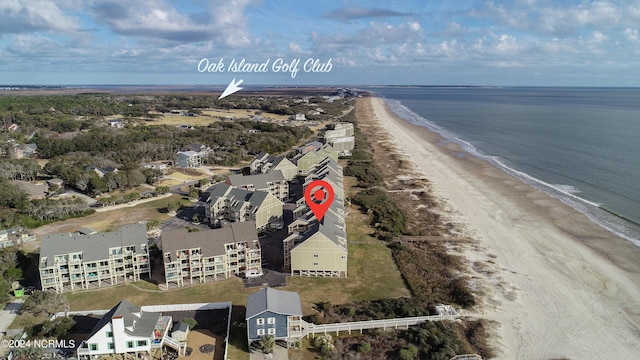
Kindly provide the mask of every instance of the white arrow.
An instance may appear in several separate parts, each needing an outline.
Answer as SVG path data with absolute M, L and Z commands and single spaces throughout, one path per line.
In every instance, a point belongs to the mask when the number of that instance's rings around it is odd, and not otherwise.
M 236 84 L 235 77 L 229 84 L 221 95 L 220 95 L 219 99 L 221 99 L 243 89 L 244 88 L 237 86 L 240 85 L 243 81 L 243 79 L 240 79 Z

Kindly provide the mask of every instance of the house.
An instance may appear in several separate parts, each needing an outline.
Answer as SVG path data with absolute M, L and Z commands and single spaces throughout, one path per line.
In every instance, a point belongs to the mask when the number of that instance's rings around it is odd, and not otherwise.
M 112 120 L 108 120 L 107 122 L 110 127 L 113 127 L 119 129 L 125 128 L 126 124 L 123 120 L 124 119 L 110 119 Z
M 19 159 L 29 157 L 34 157 L 37 153 L 37 146 L 35 143 L 23 144 L 19 144 L 15 143 L 9 148 L 10 152 L 10 157 L 15 159 Z
M 198 152 L 203 159 L 206 159 L 209 155 L 213 153 L 213 150 L 208 146 L 203 144 L 197 143 L 193 143 L 185 146 L 180 150 L 183 151 L 191 151 Z
M 256 227 L 253 221 L 229 223 L 220 228 L 190 232 L 183 228 L 162 232 L 162 247 L 164 263 L 166 287 L 173 283 L 179 287 L 184 286 L 185 281 L 189 284 L 226 279 L 250 269 L 262 271 L 261 256 L 261 251 L 256 231 Z
M 98 177 L 103 178 L 106 174 L 111 173 L 117 174 L 120 170 L 115 167 L 110 167 L 112 166 L 104 167 L 92 166 L 88 166 L 84 168 L 84 171 L 91 171 L 95 172 L 98 176 Z
M 122 300 L 100 319 L 86 340 L 82 341 L 77 350 L 78 359 L 92 359 L 109 355 L 114 358 L 115 354 L 121 354 L 123 358 L 131 357 L 136 358 L 143 356 L 149 359 L 152 349 L 161 347 L 165 342 L 172 323 L 172 317 L 164 316 L 160 313 L 144 311 L 139 307 L 132 304 L 126 300 Z
M 285 202 L 289 195 L 289 184 L 280 170 L 271 170 L 263 174 L 248 175 L 244 176 L 241 174 L 235 174 L 228 177 L 227 183 L 235 187 L 253 191 L 257 190 L 269 192 L 277 198 Z
M 299 113 L 295 115 L 294 120 L 297 121 L 305 121 L 306 119 L 306 118 L 305 114 L 301 113 Z
M 119 282 L 134 281 L 140 280 L 143 275 L 151 275 L 146 229 L 146 224 L 132 224 L 123 226 L 116 231 L 91 234 L 67 233 L 46 235 L 42 236 L 39 263 L 39 268 L 42 290 L 55 290 L 58 294 L 67 290 L 85 289 L 113 285 Z
M 190 151 L 180 151 L 176 153 L 177 160 L 176 162 L 176 166 L 182 168 L 189 168 L 200 167 L 202 163 L 202 157 L 201 153 L 189 150 Z
M 21 127 L 17 124 L 13 123 L 7 127 L 7 131 L 12 132 L 16 131 Z
M 36 239 L 35 235 L 31 233 L 20 227 L 9 229 L 0 229 L 0 248 L 22 245 L 23 243 L 32 241 Z
M 249 344 L 260 339 L 265 336 L 272 336 L 277 340 L 282 340 L 289 341 L 295 339 L 300 338 L 303 324 L 302 317 L 302 310 L 299 295 L 293 292 L 278 290 L 269 287 L 263 288 L 248 296 L 247 300 L 246 311 L 247 336 Z
M 253 191 L 236 188 L 226 183 L 220 183 L 210 187 L 207 191 L 208 195 L 205 207 L 205 214 L 211 225 L 220 226 L 224 220 L 235 222 L 254 221 L 256 230 L 261 231 L 265 229 L 272 223 L 278 223 L 282 221 L 283 209 L 283 202 L 269 192 L 261 191 Z
M 168 170 L 169 165 L 165 162 L 157 161 L 154 162 L 142 163 L 143 168 L 147 169 L 151 169 L 158 170 L 164 173 Z

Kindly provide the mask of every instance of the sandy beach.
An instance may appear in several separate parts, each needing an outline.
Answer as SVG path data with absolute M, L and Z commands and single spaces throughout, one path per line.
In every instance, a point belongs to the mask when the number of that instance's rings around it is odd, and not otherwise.
M 457 144 L 443 143 L 439 135 L 400 119 L 387 109 L 382 99 L 373 97 L 360 100 L 369 103 L 372 118 L 390 137 L 398 151 L 414 165 L 416 173 L 430 180 L 435 194 L 442 202 L 446 216 L 461 226 L 466 234 L 478 240 L 478 244 L 467 247 L 464 253 L 470 264 L 481 263 L 490 267 L 491 271 L 472 271 L 474 286 L 487 292 L 483 304 L 465 315 L 495 320 L 500 324 L 495 343 L 500 359 L 631 359 L 640 357 L 640 250 L 625 240 L 590 222 L 587 217 L 546 194 L 508 175 L 484 161 L 463 154 Z

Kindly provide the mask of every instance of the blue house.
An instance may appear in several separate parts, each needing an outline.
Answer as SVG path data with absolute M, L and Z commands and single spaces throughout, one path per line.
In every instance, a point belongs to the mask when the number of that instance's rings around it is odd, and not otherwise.
M 285 340 L 287 341 L 302 337 L 302 330 L 304 322 L 302 319 L 302 311 L 298 293 L 278 290 L 266 287 L 252 294 L 248 297 L 246 309 L 247 333 L 249 344 L 260 339 L 264 336 L 272 336 L 277 340 Z

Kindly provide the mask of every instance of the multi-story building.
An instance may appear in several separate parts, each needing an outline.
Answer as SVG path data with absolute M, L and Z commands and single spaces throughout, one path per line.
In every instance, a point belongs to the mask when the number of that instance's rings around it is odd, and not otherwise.
M 236 188 L 223 182 L 210 187 L 207 191 L 209 195 L 205 207 L 205 215 L 212 225 L 216 226 L 220 226 L 224 220 L 235 222 L 240 222 L 251 221 L 255 222 L 255 228 L 259 231 L 266 229 L 271 223 L 281 223 L 283 212 L 283 203 L 277 198 L 270 193 L 265 191 L 252 191 Z
M 298 169 L 298 174 L 306 175 L 314 171 L 321 162 L 327 158 L 329 158 L 337 162 L 338 158 L 338 153 L 329 145 L 323 145 L 315 150 L 311 150 L 301 153 L 294 157 L 294 161 Z
M 189 150 L 190 151 L 180 151 L 176 153 L 176 166 L 182 168 L 189 168 L 200 167 L 202 164 L 202 157 L 201 153 Z
M 162 247 L 164 262 L 166 288 L 173 284 L 179 287 L 189 284 L 225 279 L 251 269 L 262 272 L 261 257 L 261 251 L 254 222 L 248 221 L 227 224 L 221 228 L 191 232 L 184 229 L 180 229 L 162 232 Z
M 123 300 L 102 317 L 102 318 L 94 328 L 88 338 L 80 344 L 77 350 L 78 359 L 91 359 L 101 356 L 120 354 L 128 354 L 136 357 L 140 354 L 150 355 L 152 347 L 160 347 L 172 324 L 171 317 L 164 316 L 156 312 L 146 312 L 125 300 Z
M 59 293 L 68 290 L 85 289 L 106 286 L 128 281 L 138 281 L 143 275 L 150 276 L 151 272 L 145 224 L 133 224 L 123 226 L 116 231 L 90 234 L 70 233 L 47 235 L 43 236 L 40 253 L 39 267 L 42 290 L 52 289 Z
M 283 240 L 284 256 L 284 268 L 290 271 L 293 276 L 347 277 L 347 247 L 342 167 L 330 158 L 326 158 L 318 164 L 314 171 L 306 176 L 303 187 L 307 187 L 314 180 L 321 179 L 332 185 L 334 192 L 334 199 L 324 216 L 323 220 L 319 222 L 304 200 L 300 198 L 293 212 L 294 219 L 288 226 L 289 235 Z
M 265 191 L 270 193 L 282 201 L 285 201 L 289 195 L 289 186 L 287 181 L 280 170 L 272 170 L 265 173 L 244 176 L 241 174 L 230 175 L 228 179 L 227 183 L 237 188 L 253 191 L 259 190 L 260 191 Z
M 302 319 L 302 310 L 299 295 L 293 292 L 278 290 L 266 287 L 248 296 L 246 307 L 247 336 L 249 344 L 260 339 L 265 336 L 271 336 L 275 339 L 288 341 L 294 339 L 299 339 L 303 335 L 302 328 L 305 323 Z
M 260 152 L 250 164 L 250 170 L 251 174 L 258 174 L 265 173 L 270 171 L 279 170 L 281 171 L 286 180 L 290 181 L 296 177 L 298 173 L 297 166 L 287 158 L 283 156 L 274 156 L 267 153 Z

